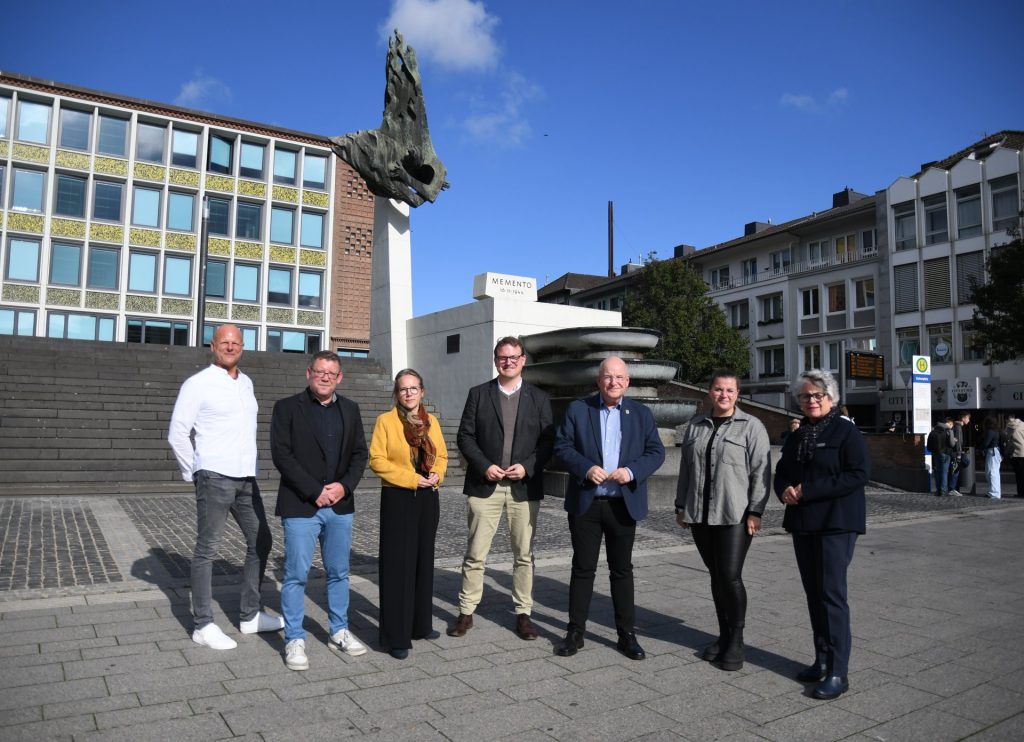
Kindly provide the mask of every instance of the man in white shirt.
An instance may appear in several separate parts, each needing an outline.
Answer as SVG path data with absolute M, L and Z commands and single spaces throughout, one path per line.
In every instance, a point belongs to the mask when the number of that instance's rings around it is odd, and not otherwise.
M 191 564 L 191 582 L 194 626 L 192 637 L 197 644 L 220 650 L 233 649 L 238 645 L 213 622 L 212 601 L 212 566 L 230 512 L 244 535 L 247 547 L 240 600 L 240 629 L 242 633 L 281 630 L 284 620 L 264 613 L 260 605 L 260 587 L 271 547 L 271 535 L 255 478 L 258 470 L 256 435 L 258 407 L 251 380 L 237 368 L 243 349 L 242 334 L 235 325 L 226 324 L 215 331 L 211 345 L 213 364 L 183 382 L 171 418 L 168 440 L 176 457 L 184 480 L 195 484 L 197 509 L 197 539 Z M 194 448 L 190 438 L 193 429 L 195 434 Z

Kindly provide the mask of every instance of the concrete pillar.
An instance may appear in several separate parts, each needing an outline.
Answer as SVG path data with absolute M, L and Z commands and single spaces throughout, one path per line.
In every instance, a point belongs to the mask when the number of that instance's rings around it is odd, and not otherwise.
M 407 323 L 412 317 L 412 287 L 410 223 L 410 208 L 406 203 L 375 196 L 371 293 L 370 356 L 381 364 L 389 375 L 393 376 L 397 371 L 406 367 L 408 358 Z

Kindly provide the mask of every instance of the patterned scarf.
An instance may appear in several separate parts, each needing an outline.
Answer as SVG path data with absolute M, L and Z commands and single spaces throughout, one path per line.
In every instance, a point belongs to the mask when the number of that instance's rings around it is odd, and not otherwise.
M 798 438 L 797 447 L 797 460 L 803 464 L 808 464 L 813 460 L 819 434 L 839 415 L 840 410 L 837 406 L 832 408 L 829 412 L 815 423 L 811 423 L 809 419 L 805 417 L 795 434 Z
M 396 409 L 403 424 L 405 438 L 410 447 L 410 460 L 415 470 L 424 475 L 430 474 L 436 459 L 436 448 L 429 436 L 430 423 L 429 416 L 424 406 L 420 404 L 415 410 L 409 410 L 401 405 L 396 405 Z

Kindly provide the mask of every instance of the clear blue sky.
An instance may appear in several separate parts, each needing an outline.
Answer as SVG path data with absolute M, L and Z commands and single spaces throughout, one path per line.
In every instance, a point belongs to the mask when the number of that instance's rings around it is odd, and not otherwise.
M 615 201 L 615 266 L 654 250 L 666 258 L 677 243 L 704 247 L 739 236 L 748 221 L 782 221 L 831 206 L 831 194 L 847 186 L 868 194 L 1001 128 L 1024 129 L 1020 41 L 1024 10 L 1021 0 L 846 0 L 805 2 L 633 0 L 421 0 L 244 2 L 179 0 L 172 4 L 37 0 L 7 9 L 0 69 L 327 135 L 378 127 L 382 109 L 387 29 L 397 24 L 418 53 L 435 148 L 448 168 L 451 189 L 412 213 L 415 312 L 420 315 L 472 300 L 472 276 L 485 270 L 533 276 L 542 284 L 567 272 L 605 273 L 607 201 Z

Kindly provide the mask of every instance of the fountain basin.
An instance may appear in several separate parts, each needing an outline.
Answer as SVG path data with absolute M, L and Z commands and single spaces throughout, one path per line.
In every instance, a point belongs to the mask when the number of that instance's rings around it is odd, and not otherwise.
M 582 327 L 580 328 L 567 328 L 526 336 L 523 340 L 527 353 L 534 357 L 552 352 L 567 353 L 614 349 L 625 351 L 643 351 L 653 349 L 660 340 L 661 335 L 660 331 L 644 328 L 616 327 Z

